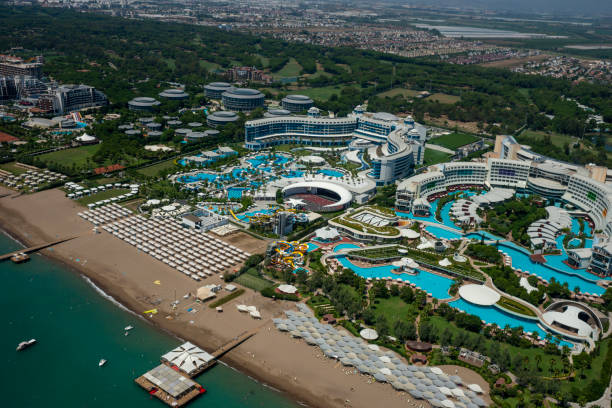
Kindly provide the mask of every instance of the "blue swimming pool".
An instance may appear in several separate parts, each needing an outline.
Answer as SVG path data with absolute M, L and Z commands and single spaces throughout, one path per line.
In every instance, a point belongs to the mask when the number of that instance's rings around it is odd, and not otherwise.
M 247 188 L 236 187 L 232 187 L 228 189 L 228 199 L 241 199 L 242 195 L 245 190 L 250 190 Z
M 340 171 L 332 169 L 322 169 L 317 172 L 320 174 L 324 174 L 322 175 L 333 177 L 340 178 L 344 176 L 344 175 L 345 174 Z
M 396 268 L 391 265 L 364 268 L 355 265 L 344 256 L 338 256 L 337 258 L 341 265 L 352 270 L 358 275 L 365 278 L 381 278 L 390 277 L 394 279 L 399 279 L 413 283 L 425 291 L 430 293 L 435 297 L 439 299 L 446 299 L 451 297 L 448 292 L 450 287 L 453 283 L 452 279 L 444 277 L 425 271 L 419 270 L 418 275 L 398 274 L 394 274 L 390 271 Z M 354 244 L 343 243 L 338 245 L 334 248 L 334 253 L 341 249 L 352 248 L 359 248 Z
M 278 210 L 275 208 L 268 208 L 266 209 L 261 209 L 253 211 L 247 212 L 241 214 L 237 214 L 236 217 L 240 220 L 244 222 L 249 222 L 248 217 L 252 217 L 258 215 L 269 215 L 273 214 Z
M 285 164 L 291 160 L 289 157 L 282 155 L 276 155 L 273 156 L 269 155 L 259 155 L 254 158 L 248 159 L 247 160 L 253 167 L 258 168 L 263 164 L 272 161 L 273 165 L 278 166 Z M 265 171 L 270 171 L 271 167 L 266 167 L 261 169 Z
M 461 239 L 463 236 L 462 232 L 458 230 L 455 232 L 451 231 L 435 226 L 430 225 L 425 228 L 428 232 L 432 234 L 438 238 L 450 240 Z
M 319 247 L 320 246 L 316 244 L 311 242 L 309 242 L 307 243 L 308 247 L 307 252 L 311 252 L 318 249 Z
M 545 339 L 547 332 L 538 326 L 539 321 L 520 317 L 506 312 L 494 306 L 481 306 L 470 303 L 462 299 L 459 299 L 448 303 L 449 305 L 470 314 L 478 316 L 479 318 L 487 323 L 495 324 L 501 328 L 508 326 L 513 328 L 522 327 L 525 332 L 535 332 L 541 337 Z M 561 346 L 566 345 L 571 348 L 574 345 L 563 340 L 560 344 Z
M 304 171 L 300 171 L 292 170 L 291 171 L 281 177 L 288 178 L 296 178 L 301 177 L 303 176 L 305 172 Z
M 568 242 L 568 246 L 571 248 L 576 248 L 581 244 L 581 240 L 577 238 L 573 238 Z

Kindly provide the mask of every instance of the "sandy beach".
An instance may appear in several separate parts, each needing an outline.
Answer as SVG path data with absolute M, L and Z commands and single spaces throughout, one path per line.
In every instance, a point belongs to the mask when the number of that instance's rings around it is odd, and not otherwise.
M 429 403 L 413 400 L 408 394 L 395 391 L 389 384 L 372 383 L 369 377 L 358 374 L 336 362 L 322 356 L 318 349 L 275 329 L 270 319 L 281 315 L 284 310 L 296 308 L 292 302 L 272 301 L 247 288 L 246 293 L 223 306 L 225 312 L 219 313 L 209 307 L 183 298 L 186 293 L 194 293 L 201 284 L 223 283 L 217 275 L 198 283 L 125 242 L 103 231 L 97 234 L 92 231 L 93 225 L 76 215 L 85 208 L 65 197 L 62 191 L 50 190 L 30 195 L 16 196 L 0 186 L 0 227 L 27 245 L 33 245 L 64 237 L 77 235 L 76 239 L 58 245 L 42 253 L 89 277 L 100 288 L 136 313 L 155 308 L 160 312 L 148 320 L 157 327 L 211 351 L 244 331 L 259 328 L 258 334 L 223 357 L 224 362 L 270 386 L 289 394 L 294 400 L 316 407 L 428 407 Z M 265 247 L 266 242 L 230 236 L 222 239 L 236 245 L 249 252 L 261 252 Z M 262 314 L 262 320 L 255 320 L 237 311 L 235 304 L 255 305 Z M 487 391 L 489 385 L 472 371 L 459 372 L 468 382 L 476 382 Z M 180 302 L 176 310 L 172 311 L 171 304 L 177 298 Z M 442 368 L 450 374 L 454 374 L 454 365 Z M 196 312 L 187 312 L 192 307 Z

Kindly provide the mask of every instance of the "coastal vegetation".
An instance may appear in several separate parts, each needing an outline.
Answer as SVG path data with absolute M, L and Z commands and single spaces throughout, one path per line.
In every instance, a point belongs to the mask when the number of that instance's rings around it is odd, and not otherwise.
M 237 289 L 237 290 L 221 298 L 214 301 L 209 304 L 209 308 L 215 308 L 221 306 L 226 303 L 230 301 L 235 299 L 243 294 L 246 291 L 243 289 Z

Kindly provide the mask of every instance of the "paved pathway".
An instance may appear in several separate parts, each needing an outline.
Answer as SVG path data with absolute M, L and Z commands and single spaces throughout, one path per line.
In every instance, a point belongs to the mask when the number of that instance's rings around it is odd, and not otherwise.
M 435 144 L 426 143 L 425 147 L 430 149 L 439 151 L 445 153 L 453 155 L 455 154 L 455 151 L 452 150 Z

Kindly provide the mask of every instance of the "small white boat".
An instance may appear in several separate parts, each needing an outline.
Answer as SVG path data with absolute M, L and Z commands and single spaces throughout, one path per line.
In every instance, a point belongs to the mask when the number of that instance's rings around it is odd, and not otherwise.
M 129 333 L 127 330 L 124 334 L 124 336 L 128 336 L 129 334 Z
M 21 351 L 31 346 L 37 342 L 37 340 L 35 339 L 30 339 L 30 340 L 22 342 L 21 341 L 16 349 L 17 351 Z
M 133 329 L 133 326 L 129 325 L 124 328 L 125 331 L 129 331 L 129 330 Z
M 106 364 L 107 360 L 105 359 L 101 359 L 99 362 L 99 367 L 101 367 Z

